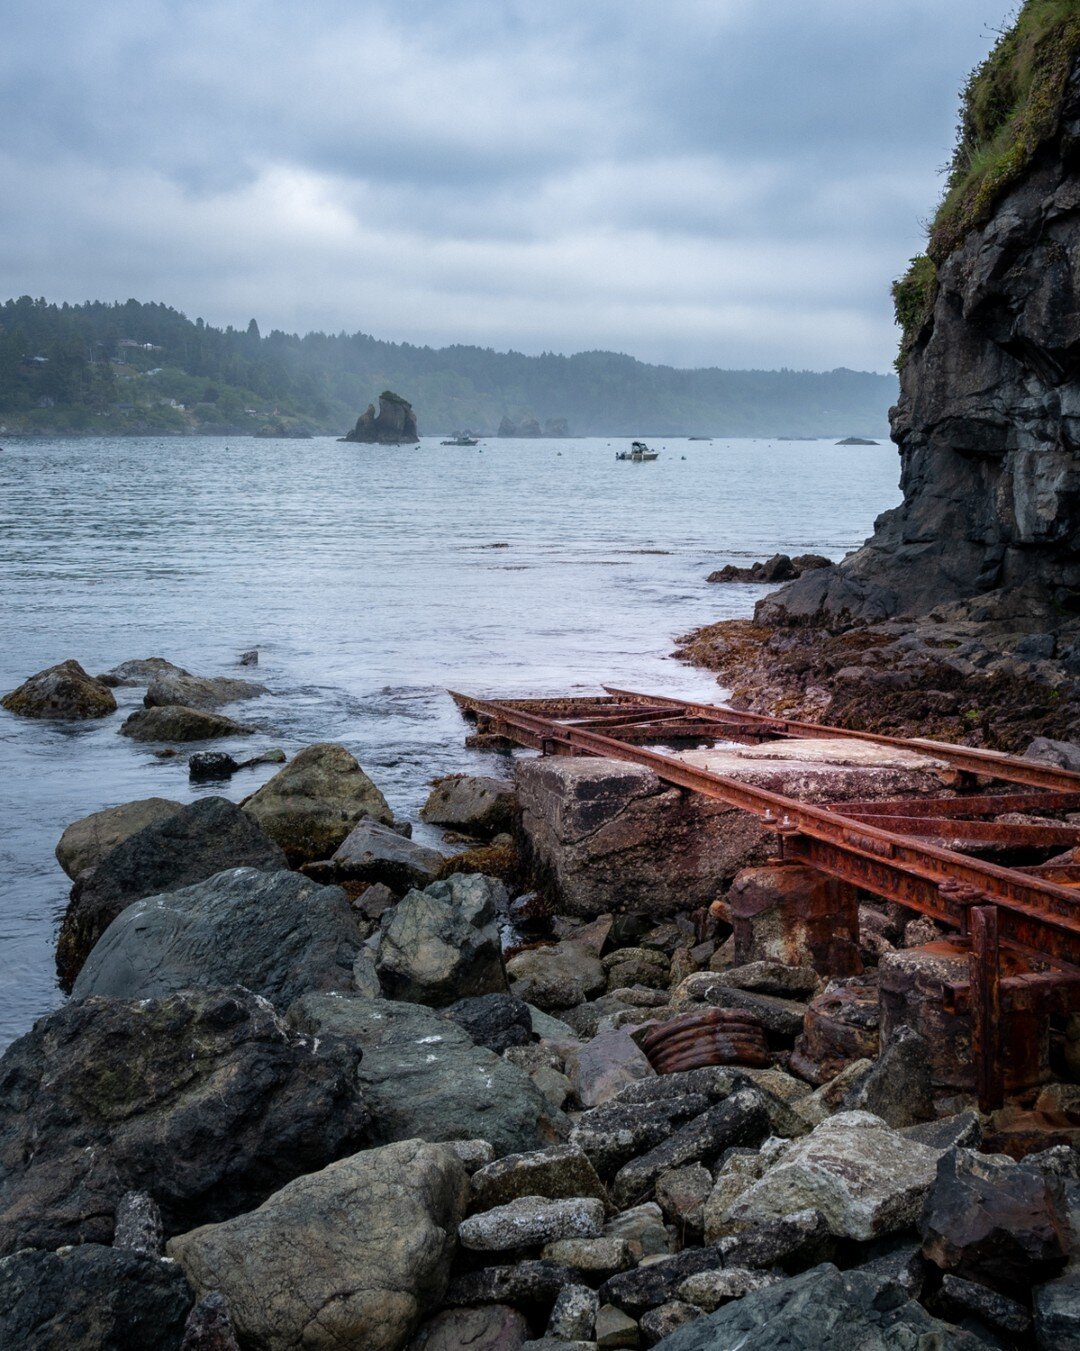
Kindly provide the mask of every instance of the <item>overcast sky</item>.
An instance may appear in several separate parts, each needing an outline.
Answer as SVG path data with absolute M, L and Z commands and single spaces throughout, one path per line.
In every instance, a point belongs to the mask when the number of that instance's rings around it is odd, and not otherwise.
M 896 348 L 888 285 L 921 246 L 953 139 L 959 88 L 1010 10 L 1008 0 L 320 0 L 39 0 L 6 7 L 0 57 L 0 299 L 27 293 L 52 300 L 157 299 L 215 324 L 369 332 L 391 340 L 567 352 L 602 347 L 677 365 L 888 369 Z

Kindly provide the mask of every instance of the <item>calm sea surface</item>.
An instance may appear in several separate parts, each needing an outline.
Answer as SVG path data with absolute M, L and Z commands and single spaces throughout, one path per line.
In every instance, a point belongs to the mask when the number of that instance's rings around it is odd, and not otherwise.
M 445 688 L 501 695 L 599 691 L 601 681 L 699 699 L 719 694 L 712 677 L 671 660 L 672 639 L 702 622 L 748 614 L 765 587 L 706 585 L 706 574 L 724 563 L 813 550 L 838 558 L 868 535 L 875 514 L 897 502 L 898 460 L 893 446 L 842 448 L 821 442 L 668 440 L 656 464 L 615 463 L 620 440 L 489 441 L 471 449 L 444 448 L 428 437 L 418 449 L 353 446 L 329 440 L 150 439 L 8 442 L 0 458 L 0 690 L 8 691 L 37 669 L 74 656 L 93 674 L 129 658 L 161 655 L 199 674 L 235 673 L 238 653 L 256 646 L 270 696 L 229 710 L 262 729 L 229 751 L 339 741 L 353 750 L 399 814 L 414 819 L 432 778 L 447 771 L 497 769 L 500 759 L 463 749 L 464 727 Z M 0 1047 L 61 1001 L 53 977 L 53 946 L 69 885 L 52 852 L 67 823 L 106 806 L 153 795 L 188 801 L 200 790 L 241 799 L 273 771 L 241 771 L 226 787 L 190 788 L 183 756 L 163 761 L 116 731 L 142 690 L 117 690 L 121 713 L 97 723 L 69 725 L 0 717 Z

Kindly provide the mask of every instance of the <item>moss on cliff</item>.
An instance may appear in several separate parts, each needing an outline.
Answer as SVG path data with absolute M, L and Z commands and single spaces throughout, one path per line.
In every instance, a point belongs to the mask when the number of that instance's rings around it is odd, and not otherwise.
M 1018 179 L 1030 163 L 1039 145 L 1056 131 L 1063 96 L 1070 71 L 1080 51 L 1080 3 L 1076 0 L 1026 0 L 1011 27 L 1004 32 L 985 61 L 972 72 L 963 91 L 958 135 L 945 196 L 932 223 L 927 253 L 939 263 L 959 244 L 969 230 L 986 219 L 1000 195 Z
M 892 292 L 896 321 L 902 330 L 900 347 L 895 364 L 898 370 L 902 367 L 916 339 L 932 313 L 937 293 L 937 274 L 934 262 L 924 253 L 911 260 L 908 270 L 903 277 L 893 283 Z

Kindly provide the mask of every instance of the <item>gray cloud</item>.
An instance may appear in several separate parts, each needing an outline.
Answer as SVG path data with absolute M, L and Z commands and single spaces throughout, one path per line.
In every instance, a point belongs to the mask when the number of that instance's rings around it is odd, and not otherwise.
M 959 85 L 993 40 L 983 0 L 817 0 L 707 0 L 474 3 L 470 0 L 322 3 L 307 10 L 278 0 L 144 0 L 95 6 L 47 0 L 6 19 L 0 86 L 6 136 L 1 154 L 0 291 L 62 299 L 161 299 L 214 322 L 288 328 L 360 329 L 398 340 L 568 351 L 603 346 L 681 365 L 887 367 L 896 348 L 887 287 L 920 243 L 951 145 Z

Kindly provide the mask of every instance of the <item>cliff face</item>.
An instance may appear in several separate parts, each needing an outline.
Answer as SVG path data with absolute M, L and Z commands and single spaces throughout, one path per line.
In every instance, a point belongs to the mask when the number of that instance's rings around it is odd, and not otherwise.
M 935 287 L 932 264 L 924 311 L 909 337 L 898 405 L 891 412 L 892 434 L 900 449 L 903 504 L 878 518 L 872 538 L 836 567 L 808 574 L 759 603 L 756 619 L 765 625 L 820 624 L 835 629 L 849 623 L 925 613 L 935 606 L 1003 589 L 1057 614 L 1080 611 L 1080 62 L 1071 61 L 1051 130 L 986 215 L 937 261 Z

